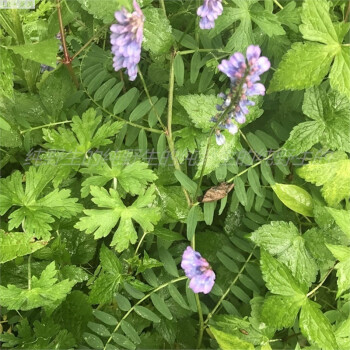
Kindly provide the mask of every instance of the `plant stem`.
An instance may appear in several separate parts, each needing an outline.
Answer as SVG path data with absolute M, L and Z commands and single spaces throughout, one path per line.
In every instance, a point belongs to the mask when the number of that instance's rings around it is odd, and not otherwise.
M 72 79 L 77 88 L 79 88 L 79 83 L 77 78 L 72 67 L 71 60 L 68 53 L 65 35 L 62 17 L 61 6 L 60 0 L 56 0 L 57 6 L 57 11 L 59 24 L 61 40 L 62 45 L 64 54 L 64 59 L 62 62 L 67 68 Z
M 218 309 L 223 301 L 229 293 L 232 287 L 237 281 L 238 279 L 245 269 L 253 254 L 255 246 L 252 251 L 248 257 L 244 264 L 238 273 L 235 278 L 231 283 L 225 292 L 221 297 L 218 302 L 213 309 L 208 315 L 204 323 L 205 325 L 206 326 L 211 318 Z
M 31 290 L 31 254 L 29 254 L 28 259 L 28 290 Z
M 105 25 L 107 26 L 104 26 L 93 36 L 73 55 L 70 59 L 70 61 L 72 61 L 82 52 L 96 39 L 99 38 L 100 34 L 109 26 Z
M 138 70 L 139 75 L 143 85 L 145 93 L 146 93 L 147 97 L 152 108 L 160 124 L 164 131 L 166 130 L 166 128 L 162 121 L 154 104 L 153 103 L 146 84 L 142 73 L 140 67 Z
M 177 54 L 182 55 L 192 54 L 196 52 L 208 52 L 210 53 L 214 51 L 221 53 L 232 54 L 229 52 L 227 52 L 223 50 L 217 49 L 211 48 L 213 49 L 198 49 L 178 51 Z
M 166 135 L 171 155 L 174 166 L 176 170 L 181 170 L 181 168 L 177 158 L 176 157 L 175 147 L 172 135 L 172 118 L 173 106 L 174 84 L 174 63 L 175 53 L 172 51 L 170 60 L 169 81 L 169 88 L 168 101 L 167 122 L 167 126 Z M 187 201 L 188 206 L 191 206 L 191 201 L 190 197 L 188 193 L 184 187 L 182 187 L 185 196 Z
M 350 11 L 350 2 L 349 2 L 346 12 L 344 19 L 344 22 L 347 22 L 349 17 Z
M 255 152 L 250 143 L 243 132 L 242 132 L 240 128 L 239 129 L 240 134 L 248 146 L 252 151 L 255 157 L 259 160 L 261 160 L 261 159 L 257 153 Z
M 168 286 L 168 285 L 176 283 L 183 280 L 185 280 L 188 278 L 185 276 L 181 276 L 183 277 L 180 277 L 165 283 L 159 286 L 146 295 L 141 299 L 134 305 L 128 311 L 122 318 L 115 328 L 113 332 L 111 333 L 114 334 L 118 330 L 121 325 L 121 322 L 126 319 L 129 315 L 135 308 L 137 306 L 147 299 L 153 294 L 158 291 Z M 107 345 L 109 344 L 112 339 L 112 336 L 110 336 L 105 345 L 103 349 L 106 350 Z
M 309 297 L 315 293 L 323 284 L 328 277 L 334 269 L 337 263 L 337 262 L 332 266 L 334 267 L 331 267 L 325 276 L 322 280 L 314 289 L 309 292 L 306 296 Z
M 160 2 L 161 7 L 164 13 L 165 17 L 167 17 L 167 15 L 165 5 L 164 0 L 159 0 Z
M 148 232 L 145 231 L 142 236 L 138 243 L 138 244 L 135 251 L 134 256 L 136 256 L 141 245 Z
M 283 10 L 283 6 L 276 0 L 273 0 L 276 5 L 281 9 Z
M 25 130 L 20 131 L 20 134 L 23 134 L 30 131 L 39 129 L 52 126 L 64 124 L 68 123 L 72 123 L 72 121 L 63 121 L 61 122 L 51 123 L 35 127 L 30 128 Z
M 198 312 L 199 318 L 199 332 L 196 349 L 200 349 L 203 337 L 204 327 L 205 329 L 204 322 L 203 314 L 202 310 L 198 293 L 195 293 L 195 298 Z

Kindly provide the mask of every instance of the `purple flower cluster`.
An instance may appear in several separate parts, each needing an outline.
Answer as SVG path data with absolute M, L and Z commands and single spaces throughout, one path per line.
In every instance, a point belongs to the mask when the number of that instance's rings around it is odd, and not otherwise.
M 222 105 L 217 105 L 217 109 L 220 113 L 228 108 L 231 108 L 225 119 L 221 121 L 219 114 L 211 119 L 215 122 L 220 120 L 219 126 L 224 129 L 227 129 L 232 135 L 238 132 L 238 124 L 242 124 L 246 122 L 246 116 L 249 112 L 248 106 L 253 106 L 255 103 L 249 99 L 250 96 L 261 95 L 265 95 L 265 88 L 263 84 L 257 83 L 260 79 L 260 75 L 265 72 L 270 68 L 270 61 L 264 56 L 260 57 L 261 51 L 259 46 L 250 45 L 247 49 L 245 58 L 243 54 L 238 52 L 231 56 L 228 60 L 224 60 L 219 64 L 218 69 L 229 77 L 231 81 L 230 91 L 227 94 L 221 93 L 217 96 L 224 100 Z M 225 138 L 218 129 L 216 132 L 216 141 L 219 146 L 225 143 Z M 235 98 L 234 105 L 231 105 L 233 97 Z
M 222 0 L 204 0 L 203 5 L 198 8 L 197 11 L 197 15 L 201 17 L 199 24 L 200 28 L 203 29 L 209 29 L 214 28 L 215 24 L 215 20 L 221 15 L 223 11 Z
M 130 14 L 124 7 L 119 11 L 115 12 L 115 17 L 118 22 L 118 24 L 111 25 L 110 29 L 112 33 L 110 39 L 112 46 L 112 52 L 114 55 L 113 62 L 113 66 L 116 72 L 122 68 L 127 68 L 127 72 L 131 81 L 135 80 L 137 75 L 137 64 L 139 63 L 141 55 L 141 46 L 143 38 L 143 30 L 144 16 L 136 0 L 134 0 L 133 4 L 135 11 Z
M 196 293 L 202 292 L 207 295 L 211 290 L 215 282 L 215 275 L 206 259 L 202 258 L 199 252 L 194 251 L 189 245 L 184 252 L 182 258 L 181 266 L 185 273 L 188 278 L 190 278 L 190 282 L 189 287 Z

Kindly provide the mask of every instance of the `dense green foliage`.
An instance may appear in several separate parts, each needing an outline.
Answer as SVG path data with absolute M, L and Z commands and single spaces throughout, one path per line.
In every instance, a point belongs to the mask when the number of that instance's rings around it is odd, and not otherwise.
M 36 10 L 0 10 L 0 151 L 1 155 L 0 204 L 0 264 L 1 347 L 15 349 L 224 349 L 299 349 L 350 350 L 350 137 L 350 76 L 349 3 L 345 0 L 225 0 L 223 14 L 216 20 L 214 30 L 200 30 L 196 10 L 202 1 L 188 0 L 138 0 L 145 17 L 141 60 L 137 79 L 131 83 L 125 74 L 113 71 L 108 29 L 114 20 L 114 12 L 124 6 L 131 10 L 132 0 L 36 0 Z M 216 112 L 217 94 L 229 87 L 228 79 L 217 69 L 219 62 L 238 51 L 243 53 L 250 44 L 259 45 L 272 64 L 270 71 L 262 76 L 268 95 L 257 98 L 238 134 L 225 133 L 226 144 L 216 145 L 211 118 Z M 194 294 L 180 266 L 182 253 L 190 243 L 207 259 L 216 275 L 215 285 L 209 294 Z M 61 40 L 56 39 L 62 20 Z

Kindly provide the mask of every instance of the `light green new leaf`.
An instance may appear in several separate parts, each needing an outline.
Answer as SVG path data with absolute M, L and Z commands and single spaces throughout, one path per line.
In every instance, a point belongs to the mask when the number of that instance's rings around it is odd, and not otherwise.
M 22 289 L 10 284 L 6 287 L 0 285 L 0 295 L 1 305 L 6 307 L 10 310 L 30 310 L 39 307 L 46 307 L 52 309 L 58 306 L 59 304 L 66 296 L 70 291 L 75 283 L 74 281 L 69 281 L 68 279 L 58 282 L 56 277 L 57 271 L 55 268 L 55 262 L 51 262 L 42 273 L 39 279 L 33 275 L 31 279 L 31 289 Z
M 0 215 L 4 214 L 13 206 L 21 208 L 12 211 L 9 217 L 9 231 L 22 225 L 23 230 L 30 235 L 37 238 L 43 237 L 46 241 L 50 238 L 51 223 L 55 222 L 54 217 L 61 218 L 69 218 L 79 213 L 82 209 L 82 205 L 78 203 L 76 198 L 70 198 L 70 190 L 65 189 L 61 190 L 56 189 L 51 192 L 45 191 L 45 197 L 42 193 L 53 179 L 56 173 L 57 169 L 47 165 L 42 165 L 39 167 L 31 166 L 25 174 L 25 190 L 22 185 L 23 175 L 18 171 L 16 171 L 6 178 L 0 180 L 2 192 L 0 196 Z
M 148 164 L 135 159 L 135 155 L 131 152 L 127 151 L 109 152 L 109 160 L 111 165 L 108 164 L 100 154 L 95 153 L 89 162 L 87 167 L 80 170 L 81 173 L 90 175 L 82 183 L 81 193 L 83 198 L 89 194 L 91 185 L 103 186 L 113 179 L 116 190 L 119 184 L 124 190 L 132 195 L 141 194 L 149 183 L 157 179 L 157 177 L 152 170 L 148 169 Z
M 336 223 L 346 235 L 350 238 L 350 211 L 333 209 L 334 208 L 326 208 L 327 210 L 332 216 Z
M 272 92 L 284 90 L 299 90 L 320 84 L 328 72 L 332 61 L 336 53 L 333 47 L 311 42 L 307 42 L 305 43 L 294 43 L 291 48 L 283 57 L 276 72 L 275 72 L 268 88 L 268 92 Z
M 347 78 L 350 76 L 350 47 L 342 47 L 340 52 L 336 56 L 329 76 L 330 80 L 331 87 L 341 93 L 346 95 L 350 98 L 350 79 Z
M 150 7 L 143 9 L 143 13 L 145 17 L 144 28 L 144 36 L 142 45 L 144 49 L 152 52 L 153 54 L 158 55 L 164 54 L 168 52 L 174 41 L 174 38 L 172 32 L 172 28 L 169 21 L 161 9 Z
M 24 58 L 43 64 L 53 67 L 56 67 L 58 48 L 59 50 L 59 44 L 58 39 L 55 38 L 39 42 L 15 46 L 6 47 L 11 50 L 15 53 L 20 55 Z
M 185 127 L 173 133 L 173 134 L 175 138 L 179 138 L 175 141 L 175 148 L 176 156 L 180 163 L 181 163 L 185 160 L 189 153 L 195 153 L 196 147 L 197 149 L 196 137 L 200 134 L 199 130 L 193 127 Z
M 0 47 L 0 54 L 1 58 L 0 67 L 0 73 L 1 77 L 0 84 L 0 91 L 2 96 L 12 99 L 13 97 L 14 90 L 13 89 L 13 69 L 14 65 L 9 51 L 2 47 Z M 4 128 L 1 125 L 0 128 Z M 3 122 L 0 124 L 3 125 Z M 7 129 L 8 131 L 11 129 Z
M 14 259 L 20 256 L 23 256 L 31 253 L 44 247 L 48 243 L 45 241 L 36 241 L 33 239 L 33 235 L 29 234 L 26 232 L 5 232 L 4 230 L 0 230 L 0 264 Z
M 285 265 L 274 258 L 268 253 L 261 249 L 261 268 L 263 275 L 265 281 L 268 288 L 272 293 L 285 296 L 298 296 L 302 297 L 306 294 L 306 289 L 299 285 L 289 269 Z
M 219 330 L 211 326 L 210 329 L 211 332 L 214 336 L 220 347 L 220 349 L 225 350 L 239 349 L 242 350 L 254 350 L 254 345 L 245 341 L 242 340 L 236 336 L 233 335 Z
M 337 279 L 338 287 L 337 298 L 343 293 L 350 288 L 350 248 L 348 247 L 328 244 L 326 246 L 339 261 L 339 262 L 335 267 L 337 270 Z
M 137 239 L 137 233 L 133 224 L 133 220 L 140 224 L 143 230 L 148 232 L 152 232 L 160 217 L 159 209 L 151 206 L 155 198 L 154 192 L 155 188 L 152 186 L 142 195 L 137 198 L 131 206 L 127 207 L 125 206 L 116 190 L 112 189 L 108 193 L 106 189 L 95 186 L 91 186 L 91 193 L 93 197 L 92 201 L 101 209 L 93 209 L 83 210 L 86 216 L 81 218 L 75 227 L 87 233 L 93 233 L 96 239 L 107 236 L 119 222 L 118 227 L 114 234 L 111 246 L 115 246 L 116 250 L 120 252 L 128 248 L 129 244 L 134 244 Z
M 319 186 L 324 185 L 321 191 L 325 199 L 329 205 L 335 205 L 343 199 L 350 197 L 350 179 L 349 175 L 350 171 L 350 161 L 347 156 L 346 153 L 338 151 L 333 153 L 327 154 L 323 159 L 312 161 L 308 164 L 297 170 L 298 175 L 307 181 Z
M 300 25 L 300 31 L 303 35 L 304 39 L 323 43 L 332 45 L 338 43 L 338 37 L 335 29 L 330 17 L 329 12 L 329 2 L 326 0 L 307 0 L 303 3 L 301 16 L 303 24 Z
M 299 283 L 301 285 L 309 287 L 313 281 L 314 283 L 318 270 L 317 264 L 306 247 L 304 239 L 299 233 L 297 228 L 290 221 L 289 223 L 282 221 L 275 221 L 268 224 L 264 225 L 252 233 L 251 240 L 272 255 L 276 256 L 278 260 L 286 265 L 291 271 L 293 275 Z
M 320 309 L 320 305 L 309 300 L 303 305 L 301 310 L 299 322 L 300 328 L 304 336 L 306 336 L 309 342 L 318 346 L 322 349 L 333 350 L 337 350 L 338 348 L 336 340 L 330 323 L 326 316 L 322 313 Z
M 102 20 L 106 24 L 111 24 L 115 20 L 114 13 L 122 7 L 124 7 L 129 11 L 133 10 L 131 5 L 133 1 L 129 0 L 100 0 L 97 2 L 94 0 L 78 0 L 79 2 L 85 10 L 96 18 Z
M 306 300 L 306 297 L 273 295 L 267 297 L 264 302 L 262 310 L 262 317 L 264 322 L 269 325 L 277 329 L 287 328 L 293 326 L 297 315 L 302 305 Z
M 84 154 L 91 149 L 106 145 L 112 143 L 112 142 L 109 138 L 113 136 L 123 127 L 124 123 L 122 122 L 105 122 L 99 127 L 98 127 L 102 120 L 102 116 L 96 116 L 96 111 L 93 109 L 89 109 L 81 117 L 75 115 L 72 119 L 72 123 L 69 128 L 59 127 L 57 131 L 53 129 L 43 129 L 43 139 L 47 142 L 44 146 L 49 149 L 62 150 L 69 152 L 74 152 L 74 154 Z
M 313 216 L 313 207 L 312 198 L 310 194 L 299 186 L 287 184 L 281 184 L 277 183 L 271 186 L 273 190 L 277 196 L 287 207 L 296 212 L 303 215 L 308 216 Z
M 198 94 L 196 95 L 185 95 L 177 97 L 178 102 L 184 107 L 189 117 L 196 127 L 201 129 L 208 130 L 215 125 L 211 120 L 212 117 L 217 114 L 216 105 L 221 101 L 214 95 L 210 95 Z
M 239 133 L 233 135 L 225 131 L 221 133 L 225 136 L 226 141 L 224 145 L 220 146 L 216 144 L 215 136 L 213 135 L 210 140 L 210 145 L 204 172 L 203 174 L 206 175 L 210 173 L 216 169 L 222 164 L 224 164 L 230 160 L 233 156 L 241 147 L 239 140 Z M 199 146 L 199 161 L 197 165 L 197 171 L 194 178 L 199 178 L 205 157 L 207 147 L 208 139 L 208 134 L 204 134 L 198 138 Z

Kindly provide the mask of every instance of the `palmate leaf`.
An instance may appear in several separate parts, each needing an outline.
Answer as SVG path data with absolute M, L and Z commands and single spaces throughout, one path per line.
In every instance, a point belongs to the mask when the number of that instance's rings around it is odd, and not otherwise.
M 327 244 L 327 247 L 332 253 L 339 262 L 335 267 L 337 269 L 338 287 L 337 298 L 348 289 L 350 288 L 350 248 L 348 247 L 335 245 Z
M 251 237 L 252 241 L 273 255 L 276 256 L 278 260 L 284 263 L 291 271 L 293 275 L 300 284 L 308 287 L 311 283 L 315 281 L 316 275 L 318 271 L 317 265 L 305 245 L 305 241 L 298 231 L 294 224 L 281 221 L 276 221 L 269 224 L 261 226 L 259 229 L 252 233 Z
M 76 198 L 70 198 L 70 190 L 64 189 L 62 190 L 56 189 L 42 197 L 42 193 L 53 179 L 56 173 L 57 169 L 46 165 L 42 165 L 37 168 L 33 165 L 25 174 L 25 189 L 23 189 L 22 181 L 23 177 L 19 171 L 15 171 L 11 176 L 0 180 L 2 191 L 0 198 L 0 215 L 5 214 L 12 206 L 21 207 L 13 211 L 9 216 L 9 231 L 22 225 L 25 232 L 38 238 L 41 237 L 46 240 L 50 237 L 51 223 L 54 222 L 54 217 L 61 218 L 69 218 L 79 213 L 82 209 L 82 205 L 78 203 Z
M 148 183 L 157 179 L 157 177 L 152 170 L 148 169 L 148 164 L 140 161 L 139 160 L 133 161 L 135 157 L 132 152 L 126 151 L 121 151 L 117 152 L 110 152 L 109 157 L 110 165 L 106 162 L 100 154 L 94 154 L 88 164 L 88 167 L 80 170 L 81 173 L 91 175 L 83 181 L 81 190 L 83 198 L 89 194 L 90 189 L 90 185 L 104 186 L 108 182 L 114 178 L 118 187 L 119 183 L 123 190 L 133 195 L 139 194 L 143 192 Z
M 45 307 L 50 310 L 52 310 L 59 305 L 59 304 L 66 296 L 68 294 L 75 283 L 74 281 L 69 281 L 68 279 L 58 282 L 56 277 L 57 271 L 55 268 L 55 262 L 51 262 L 45 269 L 39 278 L 32 276 L 31 281 L 31 289 L 22 289 L 10 284 L 6 287 L 0 285 L 0 295 L 1 305 L 6 307 L 10 310 L 30 310 L 39 307 Z
M 297 43 L 293 44 L 292 48 L 287 52 L 274 75 L 269 87 L 268 92 L 280 91 L 285 89 L 298 90 L 310 87 L 315 85 L 319 85 L 328 72 L 333 59 L 335 59 L 329 76 L 332 88 L 350 97 L 350 85 L 346 77 L 350 70 L 350 63 L 349 48 L 342 48 L 341 44 L 346 34 L 350 27 L 348 23 L 337 24 L 333 24 L 329 13 L 329 2 L 326 0 L 305 0 L 303 4 L 302 9 L 300 31 L 305 39 L 310 41 L 304 43 Z
M 160 214 L 159 209 L 151 206 L 155 198 L 154 192 L 155 190 L 154 185 L 147 189 L 145 193 L 137 198 L 131 206 L 126 207 L 122 201 L 117 191 L 111 188 L 108 194 L 106 189 L 95 186 L 91 186 L 91 193 L 93 197 L 92 201 L 101 209 L 93 209 L 83 210 L 86 216 L 81 218 L 75 227 L 87 233 L 93 233 L 96 239 L 107 236 L 117 224 L 119 222 L 118 227 L 114 234 L 111 244 L 119 252 L 128 248 L 129 244 L 135 243 L 137 239 L 137 234 L 133 224 L 133 220 L 140 224 L 143 230 L 149 232 L 153 232 L 154 226 L 160 218 Z
M 324 85 L 308 89 L 304 94 L 303 113 L 313 120 L 298 124 L 293 130 L 289 138 L 283 147 L 292 155 L 297 155 L 310 149 L 315 144 L 319 142 L 326 147 L 332 150 L 350 151 L 350 141 L 348 135 L 348 131 L 350 128 L 350 116 L 348 112 L 350 108 L 350 101 L 346 96 L 342 95 L 335 91 L 328 91 Z
M 350 197 L 350 179 L 349 175 L 350 171 L 350 161 L 346 153 L 338 151 L 333 153 L 328 154 L 322 159 L 312 161 L 308 164 L 297 170 L 298 175 L 308 181 L 318 186 L 323 185 L 323 187 L 321 191 L 325 199 L 330 206 L 335 205 L 343 199 Z
M 0 264 L 14 259 L 20 256 L 23 256 L 31 253 L 44 247 L 48 243 L 45 241 L 35 241 L 32 235 L 25 232 L 5 232 L 4 230 L 0 230 Z

